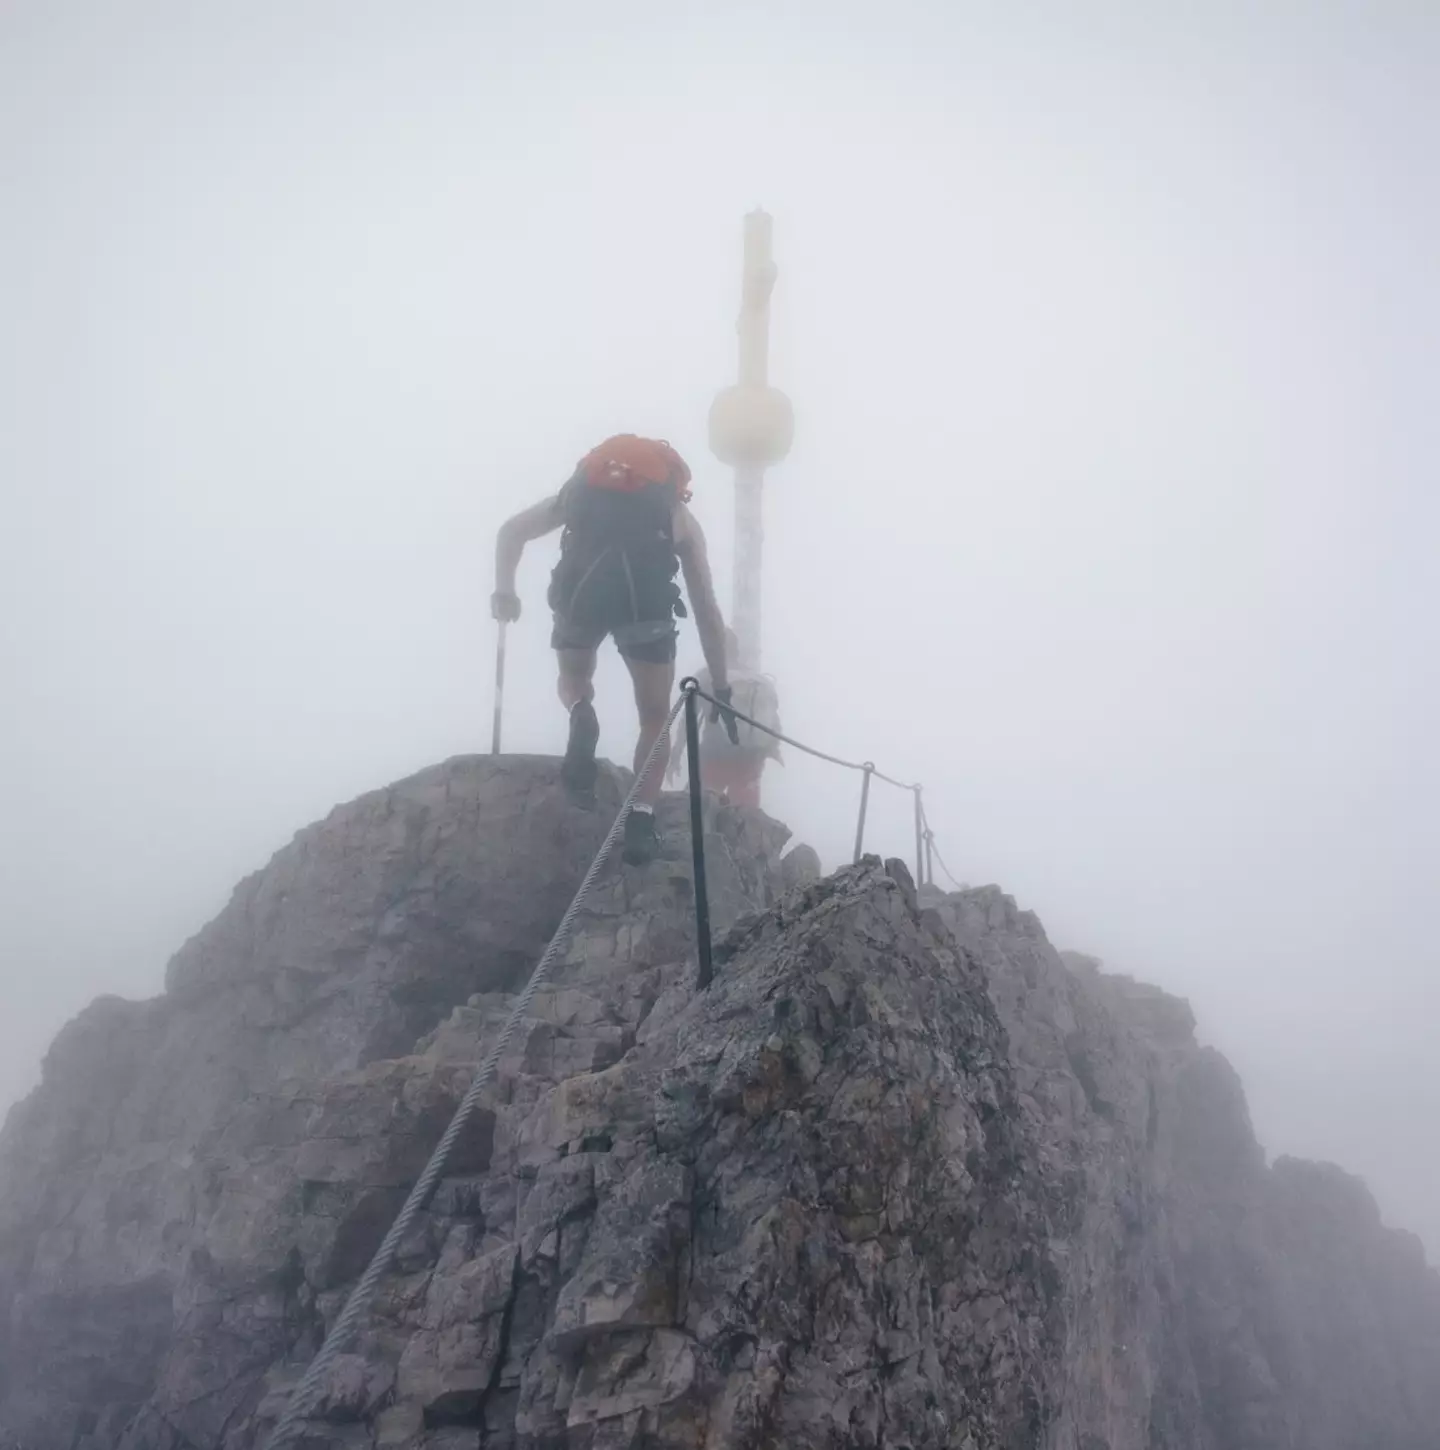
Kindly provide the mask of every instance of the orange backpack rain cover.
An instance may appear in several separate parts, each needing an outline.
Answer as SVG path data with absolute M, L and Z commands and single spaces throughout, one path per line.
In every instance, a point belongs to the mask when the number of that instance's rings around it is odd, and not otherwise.
M 688 502 L 692 496 L 689 486 L 692 475 L 684 460 L 666 441 L 649 439 L 630 434 L 614 435 L 593 449 L 580 461 L 577 471 L 591 487 L 633 493 L 655 484 L 674 486 L 680 502 Z

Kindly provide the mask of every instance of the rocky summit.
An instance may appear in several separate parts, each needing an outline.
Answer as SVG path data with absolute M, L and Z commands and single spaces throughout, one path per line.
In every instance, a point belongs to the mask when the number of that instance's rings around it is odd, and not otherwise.
M 1197 1045 L 1187 1004 L 1050 945 L 1037 919 L 995 888 L 919 894 L 902 864 L 869 859 L 828 878 L 773 820 L 709 802 L 705 830 L 717 937 L 715 982 L 698 991 L 689 846 L 683 801 L 664 800 L 662 858 L 639 871 L 614 863 L 582 912 L 567 952 L 516 1034 L 487 1099 L 295 1443 L 313 1450 L 760 1450 L 1436 1450 L 1440 1445 L 1440 1283 L 1415 1238 L 1386 1230 L 1364 1186 L 1331 1166 L 1263 1158 L 1239 1081 L 1221 1056 Z M 171 963 L 161 998 L 96 1001 L 56 1038 L 39 1089 L 11 1112 L 0 1141 L 0 1446 L 5 1450 L 232 1450 L 260 1446 L 412 1185 L 574 892 L 620 801 L 622 777 L 604 775 L 596 812 L 572 807 L 548 758 L 459 759 L 340 808 L 285 847 Z

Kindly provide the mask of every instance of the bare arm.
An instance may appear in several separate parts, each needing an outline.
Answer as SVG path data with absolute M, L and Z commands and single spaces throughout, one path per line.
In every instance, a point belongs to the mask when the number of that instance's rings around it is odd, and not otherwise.
M 676 506 L 674 522 L 674 540 L 712 685 L 717 693 L 728 686 L 728 681 L 723 618 L 716 598 L 704 534 L 698 522 L 683 503 Z
M 498 533 L 496 547 L 496 593 L 514 595 L 518 567 L 526 544 L 559 528 L 564 522 L 560 497 L 558 493 L 512 517 L 504 523 Z

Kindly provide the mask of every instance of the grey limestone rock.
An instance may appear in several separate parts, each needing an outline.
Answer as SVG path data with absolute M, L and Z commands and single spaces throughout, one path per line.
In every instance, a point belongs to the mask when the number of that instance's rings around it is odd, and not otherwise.
M 918 894 L 903 864 L 869 858 L 830 877 L 769 818 L 707 801 L 708 880 L 717 929 L 715 982 L 697 992 L 686 804 L 665 798 L 659 860 L 607 871 L 362 1327 L 331 1366 L 301 1443 L 313 1450 L 752 1450 L 1032 1450 L 1435 1450 L 1440 1444 L 1440 1285 L 1414 1240 L 1386 1231 L 1362 1185 L 1325 1165 L 1264 1161 L 1229 1065 L 1195 1043 L 1187 1004 L 1050 945 L 1038 920 L 994 887 Z M 13 1111 L 0 1138 L 0 1450 L 238 1450 L 261 1443 L 420 1170 L 603 836 L 623 783 L 605 773 L 597 812 L 578 812 L 559 791 L 555 761 L 459 759 L 339 809 L 280 853 L 171 964 L 166 995 L 147 1004 L 100 1000 L 56 1038 L 40 1088 Z

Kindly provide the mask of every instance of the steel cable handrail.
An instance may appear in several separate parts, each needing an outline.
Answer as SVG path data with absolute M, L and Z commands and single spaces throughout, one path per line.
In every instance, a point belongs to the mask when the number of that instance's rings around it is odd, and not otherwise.
M 615 846 L 640 789 L 651 772 L 663 746 L 668 746 L 670 730 L 684 705 L 683 695 L 674 705 L 570 905 L 501 1029 L 500 1035 L 483 1062 L 432 1155 L 334 1325 L 294 1391 L 266 1444 L 266 1450 L 278 1450 L 297 1432 L 317 1401 L 323 1376 L 350 1338 L 403 1240 L 438 1183 L 450 1154 L 489 1084 L 515 1030 L 556 961 L 593 886 Z
M 939 864 L 942 871 L 956 890 L 961 891 L 966 889 L 949 868 L 935 842 L 934 831 L 929 827 L 928 816 L 924 816 L 927 848 L 933 853 L 934 858 Z
M 747 715 L 703 689 L 693 676 L 681 682 L 681 690 L 712 705 L 714 719 L 725 713 L 763 733 L 813 757 L 852 771 L 862 772 L 863 778 L 855 841 L 854 860 L 858 861 L 862 855 L 864 831 L 868 808 L 870 783 L 873 778 L 913 794 L 915 817 L 915 868 L 917 885 L 933 884 L 929 863 L 933 847 L 933 836 L 925 817 L 922 785 L 899 780 L 878 769 L 873 762 L 853 762 L 808 745 Z M 946 875 L 955 880 L 946 867 Z
M 780 741 L 814 757 L 849 770 L 865 772 L 899 789 L 913 791 L 920 789 L 919 785 L 898 780 L 877 769 L 873 762 L 853 762 L 817 749 L 760 722 L 718 699 L 688 678 L 680 684 L 683 691 L 693 684 L 695 696 L 708 702 L 717 710 L 729 713 L 736 719 Z
M 653 769 L 680 712 L 686 709 L 691 775 L 691 823 L 696 877 L 697 939 L 700 963 L 699 986 L 709 986 L 711 956 L 699 798 L 700 789 L 698 732 L 694 701 L 702 698 L 714 708 L 814 758 L 864 774 L 855 856 L 861 852 L 870 780 L 874 777 L 915 796 L 917 884 L 925 884 L 927 861 L 931 853 L 957 889 L 962 889 L 937 849 L 925 812 L 921 785 L 905 783 L 879 770 L 872 762 L 853 762 L 809 746 L 748 716 L 700 688 L 695 678 L 681 681 L 681 691 L 568 908 L 442 1136 L 396 1218 L 296 1388 L 265 1444 L 265 1450 L 280 1450 L 301 1427 L 317 1402 L 324 1374 L 349 1341 L 385 1273 L 391 1268 L 400 1244 L 437 1186 L 453 1148 L 494 1076 L 511 1037 L 555 963 L 601 871 L 613 851 L 640 790 Z

